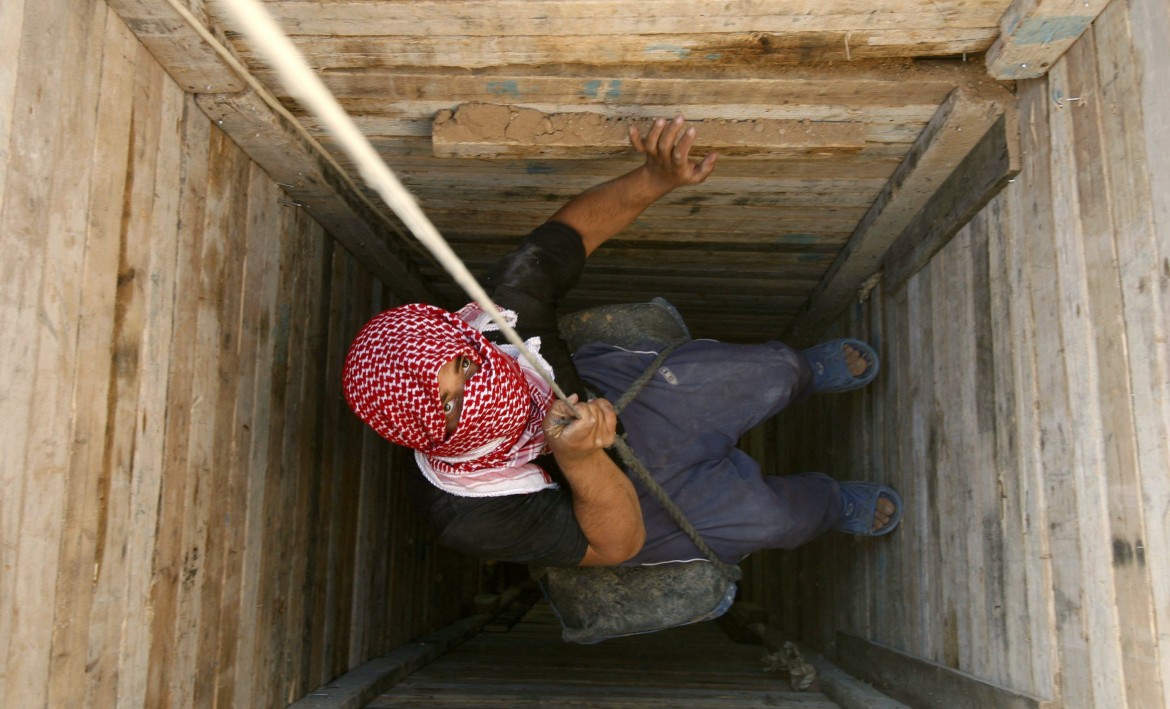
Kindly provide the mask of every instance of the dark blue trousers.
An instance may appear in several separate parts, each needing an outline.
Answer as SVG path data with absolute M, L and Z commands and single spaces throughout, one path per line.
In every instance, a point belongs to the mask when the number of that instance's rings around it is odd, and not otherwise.
M 754 551 L 771 548 L 790 549 L 807 542 L 830 528 L 843 514 L 838 484 L 824 473 L 810 473 L 788 476 L 763 476 L 756 461 L 735 446 L 743 433 L 778 413 L 806 391 L 813 376 L 803 355 L 778 341 L 744 346 L 697 339 L 678 348 L 619 416 L 631 448 L 723 561 L 735 563 Z M 658 354 L 651 349 L 633 351 L 602 344 L 589 344 L 574 354 L 574 362 L 583 379 L 602 396 L 615 403 Z M 646 546 L 627 565 L 703 558 L 692 542 L 667 515 L 661 505 L 636 482 L 647 532 Z

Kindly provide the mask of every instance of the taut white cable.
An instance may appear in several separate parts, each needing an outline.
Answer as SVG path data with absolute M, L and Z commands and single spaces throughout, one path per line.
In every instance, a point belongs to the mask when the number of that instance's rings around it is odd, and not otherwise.
M 567 402 L 565 394 L 540 365 L 518 335 L 506 322 L 487 294 L 419 207 L 416 202 L 326 87 L 259 0 L 217 0 L 277 72 L 286 89 L 314 113 L 354 162 L 366 183 L 380 195 L 421 243 L 429 250 L 452 277 L 484 310 L 499 327 L 502 333 L 549 383 L 558 397 Z

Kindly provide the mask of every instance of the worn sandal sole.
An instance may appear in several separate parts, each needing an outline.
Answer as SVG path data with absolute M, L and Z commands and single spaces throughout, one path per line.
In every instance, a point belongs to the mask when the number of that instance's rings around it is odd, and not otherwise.
M 869 344 L 849 337 L 826 342 L 807 349 L 803 351 L 813 371 L 814 377 L 812 385 L 813 392 L 841 393 L 863 387 L 875 379 L 880 368 L 880 363 L 876 352 Z M 868 364 L 862 376 L 856 377 L 849 373 L 843 348 L 847 345 L 858 351 Z
M 842 518 L 833 526 L 834 530 L 856 535 L 872 537 L 881 536 L 892 532 L 898 525 L 902 516 L 903 503 L 900 496 L 893 488 L 879 483 L 855 481 L 839 483 L 844 504 L 844 512 Z M 895 510 L 889 522 L 878 530 L 873 530 L 873 521 L 878 499 L 883 496 L 893 502 Z

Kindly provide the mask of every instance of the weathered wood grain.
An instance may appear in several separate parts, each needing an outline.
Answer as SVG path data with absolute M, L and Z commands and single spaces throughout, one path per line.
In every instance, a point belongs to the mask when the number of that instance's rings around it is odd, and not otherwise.
M 1165 118 L 1155 113 L 1116 110 L 1120 106 L 1146 106 L 1142 94 L 1159 92 L 1137 60 L 1131 4 L 1120 4 L 1115 8 L 1106 8 L 1094 29 L 1096 71 L 1099 84 L 1099 129 L 1104 136 L 1107 191 L 1122 297 L 1120 311 L 1109 310 L 1109 303 L 1102 304 L 1101 317 L 1112 324 L 1119 315 L 1125 324 L 1127 357 L 1118 361 L 1103 353 L 1098 365 L 1103 369 L 1127 369 L 1132 388 L 1137 458 L 1135 469 L 1121 464 L 1109 478 L 1108 526 L 1111 548 L 1101 552 L 1113 564 L 1118 620 L 1126 631 L 1120 639 L 1126 701 L 1138 703 L 1166 701 L 1168 678 L 1150 674 L 1167 663 L 1163 652 L 1150 643 L 1165 633 L 1165 613 L 1157 618 L 1153 594 L 1167 595 L 1154 579 L 1161 579 L 1162 559 L 1147 561 L 1149 540 L 1159 547 L 1167 538 L 1164 518 L 1152 511 L 1170 498 L 1170 487 L 1156 471 L 1170 461 L 1170 448 L 1165 433 L 1170 417 L 1165 397 L 1170 390 L 1170 357 L 1167 353 L 1166 294 L 1170 279 L 1170 250 L 1164 223 L 1157 225 L 1157 214 L 1166 214 L 1166 195 L 1153 192 L 1149 165 L 1157 165 L 1164 176 L 1166 156 L 1150 153 L 1145 133 L 1164 130 Z M 1124 427 L 1112 428 L 1121 421 L 1111 419 L 1103 433 L 1107 441 L 1129 434 Z M 1149 515 L 1134 515 L 1130 510 L 1138 498 Z M 1118 375 L 1112 372 L 1100 376 L 1098 387 Z M 1153 536 L 1145 525 L 1155 524 Z M 1118 401 L 1106 406 L 1125 405 Z M 1107 388 L 1099 396 L 1109 396 Z
M 85 566 L 84 580 L 68 585 L 69 592 L 85 599 L 73 611 L 81 642 L 72 651 L 86 658 L 91 682 L 80 682 L 76 673 L 58 667 L 55 680 L 71 689 L 59 701 L 96 705 L 109 701 L 116 688 L 128 697 L 142 698 L 145 678 L 143 654 L 149 645 L 149 625 L 141 615 L 127 622 L 125 608 L 143 607 L 150 576 L 150 534 L 138 533 L 155 528 L 158 496 L 158 476 L 134 474 L 138 470 L 158 470 L 161 461 L 165 403 L 165 375 L 170 343 L 170 324 L 157 314 L 173 299 L 175 253 L 170 239 L 160 239 L 159 248 L 150 250 L 140 277 L 131 285 L 108 277 L 125 269 L 124 230 L 134 225 L 154 234 L 171 235 L 178 225 L 168 219 L 177 198 L 170 192 L 158 211 L 124 224 L 123 182 L 107 178 L 135 170 L 131 155 L 131 112 L 137 110 L 126 97 L 134 94 L 139 46 L 115 15 L 107 11 L 103 30 L 105 50 L 101 60 L 100 89 L 91 179 L 89 230 L 85 259 L 88 288 L 82 292 L 80 352 L 89 374 L 79 367 L 77 403 L 105 409 L 104 420 L 74 423 L 78 430 L 107 432 L 100 437 L 86 433 L 94 452 L 104 460 L 81 460 L 101 482 L 94 491 L 81 484 L 74 487 L 75 494 L 86 496 L 93 517 L 77 519 L 77 531 L 91 537 L 80 561 Z M 150 156 L 158 163 L 141 171 L 165 187 L 178 182 L 176 145 Z M 147 332 L 126 327 L 125 317 L 132 315 L 124 297 L 131 288 L 137 292 L 143 317 L 158 324 Z M 126 438 L 110 434 L 125 429 L 127 409 L 110 407 L 110 401 L 124 395 L 136 410 L 129 427 L 137 429 L 132 447 L 125 447 Z M 125 388 L 129 378 L 125 358 L 137 346 L 139 360 L 153 365 L 138 378 L 138 388 Z M 181 96 L 176 91 L 163 99 L 154 119 L 163 125 L 181 110 Z M 100 383 L 103 389 L 82 395 L 79 388 Z
M 1000 115 L 1013 110 L 1014 98 L 998 86 L 984 85 L 957 88 L 943 104 L 855 230 L 850 240 L 818 286 L 810 295 L 808 310 L 785 334 L 790 341 L 807 344 L 836 315 L 862 282 L 876 271 L 887 249 L 948 176 L 954 164 L 969 152 Z
M 828 5 L 807 0 L 784 2 L 777 0 L 755 0 L 736 4 L 734 12 L 719 12 L 717 8 L 697 12 L 694 6 L 678 0 L 651 0 L 636 7 L 590 2 L 480 2 L 361 2 L 333 3 L 324 8 L 305 2 L 284 2 L 273 5 L 274 16 L 294 35 L 368 36 L 402 34 L 404 28 L 421 35 L 457 35 L 499 37 L 538 35 L 682 34 L 700 32 L 798 32 L 812 25 L 828 29 L 855 29 L 872 26 L 930 29 L 940 31 L 994 25 L 1000 18 L 1001 4 L 993 2 L 972 3 L 962 11 L 950 4 L 924 11 L 922 7 L 906 1 L 883 5 L 879 11 L 860 2 L 841 2 Z
M 649 135 L 654 121 L 607 116 L 590 112 L 568 112 L 548 113 L 525 107 L 476 102 L 466 103 L 436 113 L 431 132 L 435 158 L 498 158 L 587 159 L 627 153 L 630 149 L 630 131 L 642 136 Z M 692 149 L 697 156 L 716 150 L 722 155 L 769 157 L 801 155 L 832 156 L 857 152 L 866 145 L 862 123 L 821 121 L 811 122 L 758 119 L 742 121 L 719 119 L 688 123 L 688 129 L 696 130 Z
M 1170 193 L 1170 131 L 1165 130 L 1163 117 L 1170 113 L 1170 96 L 1155 87 L 1166 85 L 1168 68 L 1165 45 L 1160 40 L 1170 29 L 1170 10 L 1163 3 L 1143 1 L 1128 2 L 1134 67 L 1140 71 L 1144 142 L 1154 240 L 1158 255 L 1150 263 L 1155 267 L 1159 260 L 1162 266 L 1159 282 L 1165 284 L 1170 265 L 1170 201 L 1165 196 Z M 1142 338 L 1145 356 L 1135 363 L 1138 369 L 1151 369 L 1150 373 L 1138 373 L 1133 382 L 1135 388 L 1151 384 L 1150 391 L 1139 394 L 1137 406 L 1145 413 L 1145 407 L 1161 404 L 1161 416 L 1143 413 L 1140 431 L 1140 443 L 1143 497 L 1154 505 L 1165 505 L 1170 498 L 1170 490 L 1157 475 L 1145 473 L 1167 463 L 1168 453 L 1164 435 L 1159 435 L 1157 419 L 1165 426 L 1170 425 L 1170 403 L 1166 391 L 1170 384 L 1170 368 L 1165 347 L 1150 349 L 1149 334 Z M 1152 514 L 1145 519 L 1149 538 L 1144 540 L 1151 579 L 1165 578 L 1168 573 L 1161 558 L 1147 553 L 1155 545 L 1170 545 L 1170 526 L 1165 519 Z M 1154 582 L 1152 590 L 1156 625 L 1161 638 L 1170 626 L 1170 586 Z M 1167 303 L 1164 297 L 1158 305 L 1153 324 L 1155 338 L 1164 344 L 1167 340 L 1166 328 L 1158 329 L 1167 320 Z M 1158 657 L 1164 692 L 1170 693 L 1170 652 L 1161 650 Z
M 91 143 L 94 126 L 76 123 L 78 116 L 95 107 L 98 96 L 65 67 L 91 59 L 88 20 L 102 17 L 101 8 L 74 7 L 60 1 L 25 14 L 21 35 L 37 39 L 20 40 L 19 73 L 16 79 L 8 158 L 23 167 L 18 179 L 7 180 L 0 211 L 0 244 L 5 250 L 2 296 L 4 332 L 14 333 L 0 349 L 4 370 L 5 400 L 10 425 L 0 439 L 4 488 L 0 545 L 8 571 L 2 585 L 0 661 L 6 663 L 5 686 L 33 704 L 46 704 L 49 698 L 53 642 L 70 633 L 68 619 L 60 618 L 63 628 L 58 632 L 55 615 L 59 602 L 68 608 L 69 599 L 57 597 L 57 563 L 70 564 L 67 526 L 61 513 L 69 498 L 73 371 L 77 364 L 78 291 L 70 287 L 82 276 L 82 254 L 86 240 L 86 200 L 73 198 L 76 191 L 84 195 L 91 154 L 75 150 L 69 134 Z M 73 176 L 59 166 L 80 172 Z
M 35 398 L 30 409 L 30 465 L 46 483 L 60 475 L 60 498 L 50 494 L 26 496 L 24 534 L 39 534 L 49 562 L 41 573 L 51 574 L 55 562 L 56 574 L 39 605 L 44 609 L 28 608 L 24 612 L 50 612 L 53 620 L 49 653 L 47 704 L 84 702 L 86 686 L 76 678 L 85 669 L 104 674 L 107 663 L 86 658 L 90 629 L 104 626 L 99 604 L 94 604 L 94 560 L 99 558 L 105 530 L 97 530 L 109 512 L 117 519 L 121 501 L 116 480 L 111 486 L 102 468 L 102 438 L 88 434 L 101 429 L 108 417 L 108 347 L 91 350 L 81 349 L 107 328 L 103 318 L 96 318 L 97 334 L 82 333 L 81 316 L 86 311 L 80 290 L 62 286 L 83 282 L 87 275 L 86 255 L 90 232 L 87 188 L 100 167 L 89 150 L 72 150 L 71 141 L 88 146 L 94 144 L 99 126 L 76 120 L 96 108 L 101 98 L 98 84 L 64 72 L 56 77 L 62 101 L 52 122 L 58 131 L 54 158 L 51 205 L 48 222 L 44 282 L 37 318 L 47 326 L 38 346 L 38 371 Z M 58 47 L 61 61 L 100 64 L 105 50 L 105 6 L 72 7 L 56 26 L 66 44 Z M 64 434 L 65 445 L 53 441 L 55 430 Z M 119 569 L 115 563 L 110 575 L 119 579 Z M 57 523 L 56 534 L 47 532 Z
M 567 42 L 554 35 L 531 35 L 511 37 L 504 41 L 491 37 L 404 35 L 397 36 L 373 35 L 356 42 L 351 38 L 320 35 L 293 37 L 295 45 L 316 68 L 372 69 L 410 67 L 479 69 L 513 65 L 582 63 L 605 66 L 625 64 L 687 66 L 742 64 L 759 67 L 777 66 L 810 59 L 817 61 L 843 61 L 906 57 L 933 57 L 980 53 L 988 49 L 998 33 L 993 27 L 960 29 L 947 36 L 928 29 L 866 28 L 855 30 L 814 30 L 799 33 L 735 32 L 711 34 L 686 33 L 665 35 L 584 35 Z M 248 66 L 259 66 L 262 60 L 243 42 L 232 45 Z
M 844 669 L 872 682 L 880 689 L 917 707 L 959 707 L 975 709 L 979 707 L 994 706 L 1009 709 L 1043 709 L 1055 706 L 1054 702 L 981 681 L 977 678 L 906 655 L 893 649 L 844 634 L 838 634 L 839 662 Z
M 1018 121 L 1014 113 L 1000 117 L 918 213 L 884 255 L 882 269 L 884 282 L 888 288 L 899 288 L 910 275 L 925 265 L 947 242 L 951 236 L 970 221 L 985 205 L 1019 173 L 1019 130 Z
M 426 285 L 418 281 L 412 271 L 410 259 L 403 256 L 401 244 L 397 244 L 393 224 L 369 202 L 364 202 L 354 188 L 354 182 L 336 169 L 326 157 L 320 154 L 298 129 L 251 92 L 203 96 L 198 99 L 202 110 L 225 131 L 285 189 L 292 201 L 309 209 L 314 218 L 354 254 L 372 267 L 379 276 L 421 301 L 431 300 Z
M 0 125 L 0 164 L 7 165 L 9 160 L 11 135 L 15 112 L 17 105 L 14 99 L 17 91 L 17 82 L 24 25 L 25 2 L 16 1 L 4 3 L 0 8 Z M 4 194 L 8 170 L 0 171 L 0 195 Z
M 108 5 L 115 11 L 181 87 L 190 92 L 223 93 L 243 90 L 246 86 L 245 82 L 213 47 L 209 46 L 191 25 L 181 12 L 168 2 L 150 2 L 146 0 L 108 0 Z
M 987 51 L 986 60 L 988 73 L 997 79 L 1010 80 L 1041 77 L 1083 33 L 1108 3 L 1104 0 L 1014 0 L 999 21 L 999 36 Z
M 326 382 L 336 391 L 339 369 L 330 369 L 323 348 L 327 301 L 376 284 L 345 251 L 338 253 L 347 275 L 336 283 L 322 271 L 333 250 L 317 223 L 280 202 L 281 189 L 209 121 L 104 3 L 40 3 L 32 15 L 4 4 L 4 32 L 17 27 L 3 72 L 5 170 L 0 202 L 0 243 L 5 248 L 0 313 L 6 332 L 22 332 L 0 346 L 3 373 L 0 520 L 0 705 L 187 706 L 198 704 L 281 706 L 368 656 L 385 652 L 394 631 L 370 630 L 357 658 L 325 638 L 317 660 L 330 671 L 308 671 L 310 576 L 354 578 L 369 590 L 363 607 L 345 606 L 344 614 L 387 624 L 378 606 L 392 583 L 374 561 L 391 534 L 388 519 L 369 516 L 370 547 L 360 567 L 343 553 L 312 570 L 300 550 L 311 547 L 313 499 L 332 492 L 317 479 L 324 439 L 362 430 L 360 422 L 348 415 L 323 425 Z M 455 618 L 476 589 L 475 560 L 436 553 L 399 591 L 420 598 L 412 629 L 438 627 Z M 391 469 L 404 470 L 411 462 L 378 450 L 389 446 L 373 438 L 368 490 L 377 509 L 394 510 L 409 504 L 386 484 Z M 283 395 L 274 408 L 274 376 L 287 386 L 289 352 L 296 352 L 295 397 Z M 277 570 L 278 602 L 262 610 L 261 574 Z M 297 274 L 279 293 L 281 255 L 300 252 Z M 266 475 L 291 493 L 264 510 Z M 454 590 L 441 595 L 415 594 L 443 573 Z M 291 560 L 290 569 L 261 563 L 266 554 Z M 353 330 L 338 334 L 334 346 L 343 350 Z M 354 543 L 325 530 L 335 547 Z M 425 531 L 414 530 L 419 545 L 430 544 Z M 288 343 L 291 322 L 302 325 Z M 270 435 L 273 418 L 284 427 Z

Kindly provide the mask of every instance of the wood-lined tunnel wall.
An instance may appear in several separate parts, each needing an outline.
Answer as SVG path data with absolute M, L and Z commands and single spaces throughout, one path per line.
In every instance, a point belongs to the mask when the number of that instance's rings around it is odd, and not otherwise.
M 349 412 L 340 394 L 340 361 L 350 338 L 371 314 L 395 301 L 386 286 L 375 281 L 203 115 L 104 2 L 53 1 L 0 4 L 0 363 L 0 687 L 3 707 L 283 706 L 360 663 L 462 617 L 478 584 L 478 561 L 445 553 L 420 529 L 399 487 L 414 461 L 367 430 Z
M 855 397 L 819 397 L 754 434 L 753 446 L 782 473 L 819 468 L 839 478 L 878 479 L 899 488 L 908 507 L 899 533 L 875 545 L 831 535 L 793 553 L 772 553 L 754 561 L 751 594 L 778 613 L 787 632 L 821 648 L 837 647 L 839 662 L 860 676 L 882 681 L 880 645 L 1022 694 L 1070 707 L 1164 707 L 1170 699 L 1170 565 L 1170 343 L 1170 96 L 1167 82 L 1169 13 L 1165 2 L 1114 1 L 1046 77 L 1019 82 L 1024 169 L 1014 181 L 901 290 L 877 288 L 836 323 L 832 334 L 864 337 L 879 345 L 886 369 L 872 387 Z M 908 697 L 915 706 L 937 706 L 922 672 Z
M 340 362 L 350 338 L 369 316 L 419 288 L 378 281 L 204 114 L 217 99 L 186 94 L 103 0 L 0 1 L 0 470 L 0 707 L 282 707 L 353 667 L 464 616 L 485 583 L 479 561 L 443 551 L 419 524 L 402 490 L 403 475 L 416 473 L 410 455 L 381 441 L 350 415 L 340 393 Z M 961 705 L 925 677 L 951 676 L 972 706 L 1098 707 L 1162 707 L 1170 694 L 1170 344 L 1170 48 L 1170 10 L 1164 0 L 1115 0 L 1046 76 L 1018 81 L 1023 170 L 924 269 L 902 284 L 879 284 L 825 333 L 868 338 L 883 355 L 883 375 L 862 393 L 816 398 L 750 434 L 744 444 L 772 474 L 821 469 L 839 478 L 889 481 L 905 494 L 906 521 L 893 537 L 863 542 L 831 535 L 795 552 L 769 552 L 747 562 L 741 598 L 770 608 L 783 635 L 798 638 L 919 706 Z M 426 172 L 436 192 L 460 173 Z M 711 307 L 712 318 L 736 315 L 726 303 Z M 153 0 L 119 0 L 152 11 Z M 350 246 L 373 232 L 355 227 Z

